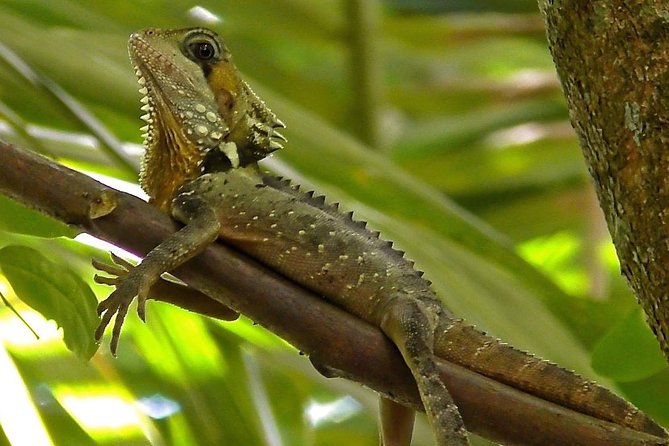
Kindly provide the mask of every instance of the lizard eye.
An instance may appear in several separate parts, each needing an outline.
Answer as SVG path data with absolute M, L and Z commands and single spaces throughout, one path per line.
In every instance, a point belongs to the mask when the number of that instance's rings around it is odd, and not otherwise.
M 184 43 L 183 50 L 182 50 L 186 56 L 197 63 L 206 63 L 220 58 L 221 48 L 219 42 L 213 37 L 200 32 L 189 36 Z
M 190 48 L 191 52 L 198 60 L 203 61 L 208 61 L 214 58 L 216 54 L 215 47 L 211 43 L 207 42 L 196 42 L 192 44 L 191 43 Z

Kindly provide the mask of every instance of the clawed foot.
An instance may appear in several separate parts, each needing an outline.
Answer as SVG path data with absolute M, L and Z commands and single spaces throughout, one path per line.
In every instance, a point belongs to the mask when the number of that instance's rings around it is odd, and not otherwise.
M 122 327 L 130 305 L 134 298 L 138 297 L 138 306 L 137 311 L 140 318 L 145 322 L 145 306 L 150 286 L 152 282 L 150 275 L 143 271 L 142 264 L 135 266 L 112 253 L 111 257 L 116 265 L 108 265 L 94 259 L 92 263 L 95 268 L 112 276 L 112 277 L 101 276 L 96 274 L 94 278 L 95 282 L 116 287 L 108 298 L 99 303 L 97 310 L 102 319 L 95 333 L 95 339 L 99 342 L 106 328 L 115 315 L 115 319 L 110 346 L 111 353 L 115 356 Z

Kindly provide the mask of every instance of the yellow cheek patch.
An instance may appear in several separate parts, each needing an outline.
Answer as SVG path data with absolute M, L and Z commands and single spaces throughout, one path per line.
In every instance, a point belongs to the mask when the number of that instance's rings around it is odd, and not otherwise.
M 242 89 L 241 79 L 237 70 L 231 62 L 221 61 L 212 66 L 211 72 L 207 78 L 209 86 L 215 97 L 221 116 L 228 121 L 228 117 L 235 104 L 237 98 L 240 94 Z

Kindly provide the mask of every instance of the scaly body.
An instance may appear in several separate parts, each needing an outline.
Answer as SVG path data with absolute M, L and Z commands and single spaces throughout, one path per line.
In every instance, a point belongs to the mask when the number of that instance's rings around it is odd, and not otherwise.
M 457 409 L 437 373 L 434 359 L 438 356 L 545 399 L 638 430 L 663 435 L 663 430 L 632 406 L 602 388 L 567 371 L 512 348 L 464 324 L 444 308 L 420 272 L 386 241 L 333 206 L 259 171 L 255 162 L 281 146 L 276 140 L 282 138 L 274 129 L 283 125 L 241 80 L 221 40 L 212 32 L 204 29 L 165 31 L 151 29 L 133 35 L 128 46 L 138 75 L 148 124 L 145 140 L 147 151 L 140 181 L 154 204 L 187 225 L 149 253 L 143 262 L 118 281 L 116 290 L 99 307 L 104 314 L 97 337 L 116 315 L 112 345 L 114 351 L 129 303 L 139 295 L 138 312 L 143 319 L 146 294 L 162 273 L 174 269 L 220 238 L 287 277 L 316 292 L 355 315 L 381 328 L 398 348 L 412 372 L 439 445 L 466 444 L 466 434 Z M 386 445 L 408 445 L 411 429 L 398 432 L 395 417 L 413 416 L 406 411 L 395 410 L 392 403 L 382 400 L 382 436 Z

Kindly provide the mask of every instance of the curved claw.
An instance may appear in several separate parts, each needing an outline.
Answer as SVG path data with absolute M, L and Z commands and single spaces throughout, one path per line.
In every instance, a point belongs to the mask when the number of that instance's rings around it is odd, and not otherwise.
M 138 298 L 137 312 L 138 316 L 142 321 L 142 322 L 146 322 L 146 298 Z
M 120 281 L 121 280 L 117 277 L 108 277 L 95 274 L 93 278 L 94 282 L 105 285 L 113 286 L 117 285 Z
M 98 303 L 97 310 L 98 315 L 103 315 L 101 314 L 109 310 L 113 305 L 113 300 L 114 294 L 117 292 L 113 292 L 108 298 Z
M 116 287 L 109 297 L 98 304 L 97 313 L 102 316 L 95 334 L 97 342 L 101 339 L 105 330 L 115 318 L 110 346 L 112 354 L 116 355 L 120 334 L 131 303 L 137 296 L 138 300 L 137 314 L 144 323 L 146 319 L 146 302 L 149 296 L 149 290 L 156 281 L 160 279 L 161 271 L 156 271 L 156 266 L 152 264 L 148 267 L 145 261 L 136 266 L 112 253 L 110 254 L 115 265 L 109 265 L 93 259 L 92 265 L 99 270 L 112 276 L 112 277 L 101 276 L 96 274 L 93 279 L 98 283 L 109 285 Z
M 93 278 L 96 283 L 112 286 L 118 286 L 129 272 L 132 268 L 132 265 L 112 253 L 112 258 L 116 264 L 112 265 L 102 262 L 96 259 L 92 259 L 92 264 L 97 270 L 111 275 L 112 277 L 103 276 L 99 274 L 95 274 Z
M 95 333 L 95 339 L 99 342 L 110 323 L 114 319 L 110 349 L 113 355 L 116 356 L 121 330 L 131 302 L 138 294 L 140 298 L 141 310 L 140 316 L 144 321 L 145 317 L 144 303 L 147 293 L 143 291 L 145 287 L 142 282 L 142 276 L 139 272 L 135 272 L 135 266 L 111 252 L 114 265 L 107 264 L 94 259 L 92 263 L 95 268 L 113 277 L 107 277 L 96 274 L 93 278 L 95 282 L 116 287 L 109 297 L 98 304 L 97 313 L 102 317 Z
M 112 252 L 110 252 L 110 255 L 115 264 L 123 268 L 127 271 L 129 271 L 134 268 L 135 265 L 120 257 Z
M 95 332 L 95 340 L 99 342 L 103 335 L 106 328 L 109 324 L 114 313 L 110 311 L 106 311 L 102 316 L 101 321 L 97 328 Z M 99 311 L 99 306 L 98 309 Z M 103 313 L 98 313 L 101 314 Z
M 127 271 L 115 265 L 109 265 L 94 258 L 91 262 L 94 268 L 98 270 L 109 274 L 116 275 L 121 275 L 127 273 Z
M 112 338 L 110 344 L 110 350 L 112 355 L 116 356 L 119 341 L 122 327 L 129 308 L 129 304 L 125 303 L 121 303 L 115 312 L 116 316 L 114 326 L 112 332 Z
M 125 288 L 121 287 L 116 290 L 106 299 L 98 304 L 98 313 L 102 315 L 101 321 L 96 330 L 95 335 L 96 341 L 100 341 L 106 329 L 110 324 L 112 319 L 115 319 L 112 334 L 112 338 L 110 344 L 110 349 L 113 355 L 116 356 L 121 330 L 131 302 L 135 296 L 131 288 Z M 132 298 L 126 298 L 129 294 Z M 132 291 L 127 291 L 129 289 Z

